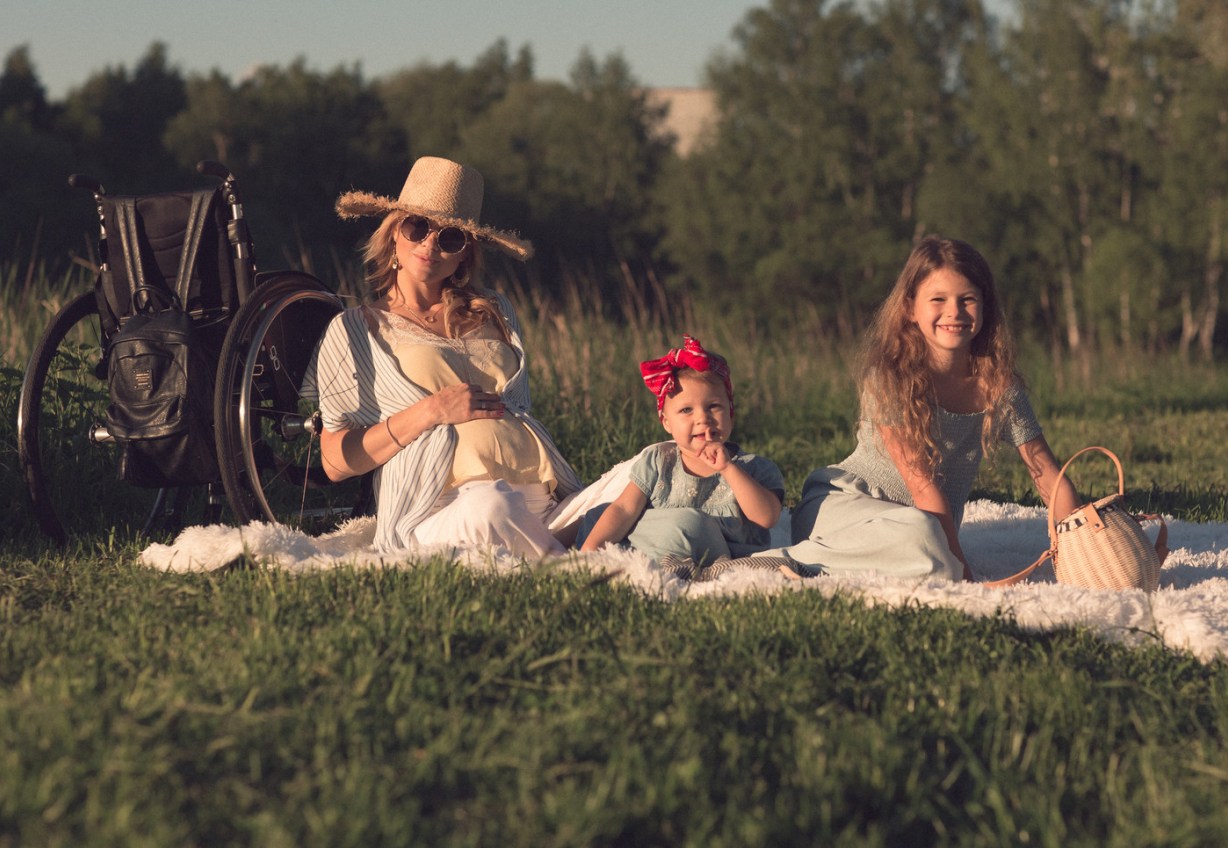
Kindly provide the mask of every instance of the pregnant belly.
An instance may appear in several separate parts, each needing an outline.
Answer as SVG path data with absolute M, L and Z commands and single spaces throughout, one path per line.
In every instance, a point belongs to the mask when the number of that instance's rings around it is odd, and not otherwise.
M 544 450 L 536 437 L 523 422 L 511 417 L 499 420 L 480 419 L 457 425 L 458 443 L 452 470 L 452 484 L 457 485 L 472 480 L 503 480 L 515 484 L 546 483 L 553 487 L 554 477 Z

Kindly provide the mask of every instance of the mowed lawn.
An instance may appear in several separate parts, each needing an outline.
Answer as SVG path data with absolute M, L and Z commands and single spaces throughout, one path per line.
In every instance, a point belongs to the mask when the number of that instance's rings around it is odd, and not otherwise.
M 0 557 L 0 845 L 914 845 L 1215 845 L 1228 843 L 1228 672 L 1152 643 L 1128 649 L 1075 629 L 1040 635 L 1021 631 L 1008 618 L 972 619 L 948 610 L 867 607 L 854 599 L 811 592 L 668 603 L 613 582 L 528 565 L 517 576 L 497 579 L 441 561 L 290 577 L 258 567 L 221 574 L 178 576 L 151 572 L 135 563 L 145 542 L 101 532 L 54 549 L 32 532 L 10 446 L 20 368 L 10 361 L 0 375 L 3 492 L 12 507 Z M 1093 364 L 1094 380 L 1029 368 L 1036 407 L 1058 454 L 1101 443 L 1122 456 L 1132 503 L 1190 520 L 1228 521 L 1228 380 L 1214 368 L 1107 355 Z M 634 368 L 636 358 L 663 351 L 684 328 L 541 323 L 526 309 L 538 412 L 588 479 L 661 432 Z M 737 431 L 745 448 L 776 458 L 794 503 L 806 472 L 848 452 L 855 410 L 847 359 L 835 348 L 799 358 L 780 340 L 717 322 L 688 328 L 731 359 L 739 392 Z M 1037 503 L 1017 459 L 1005 453 L 983 473 L 975 496 Z M 1117 481 L 1091 460 L 1079 487 L 1094 496 Z

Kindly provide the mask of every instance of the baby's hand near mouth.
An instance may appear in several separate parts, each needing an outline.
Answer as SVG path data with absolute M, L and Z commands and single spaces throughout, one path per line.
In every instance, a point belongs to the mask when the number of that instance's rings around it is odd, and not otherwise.
M 719 433 L 709 432 L 706 436 L 706 441 L 699 451 L 699 457 L 718 472 L 722 472 L 729 465 L 729 454 L 723 442 L 719 440 Z

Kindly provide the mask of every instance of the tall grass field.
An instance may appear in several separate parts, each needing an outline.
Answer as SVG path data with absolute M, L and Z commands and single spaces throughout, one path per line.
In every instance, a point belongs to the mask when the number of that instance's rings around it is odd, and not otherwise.
M 746 845 L 1209 846 L 1228 844 L 1228 667 L 1150 643 L 1126 648 L 1075 628 L 1037 635 L 1003 617 L 973 619 L 952 610 L 875 606 L 817 592 L 666 602 L 615 582 L 528 563 L 516 577 L 494 578 L 439 560 L 293 576 L 263 568 L 191 576 L 153 572 L 136 562 L 148 539 L 107 531 L 53 547 L 35 531 L 16 461 L 15 408 L 26 356 L 58 305 L 89 285 L 85 275 L 0 266 L 0 492 L 9 510 L 0 545 L 0 846 Z M 794 328 L 767 327 L 744 315 L 705 315 L 688 303 L 648 311 L 629 296 L 617 320 L 598 316 L 588 295 L 550 305 L 518 286 L 516 296 L 530 351 L 535 410 L 586 480 L 663 434 L 635 365 L 693 334 L 731 360 L 737 397 L 735 442 L 780 464 L 792 506 L 810 469 L 841 459 L 852 448 L 856 406 L 850 349 L 800 316 Z M 1131 506 L 1191 521 L 1228 521 L 1228 372 L 1213 366 L 1115 350 L 1057 365 L 1025 344 L 1025 366 L 1035 407 L 1058 456 L 1101 443 L 1122 457 Z M 1039 504 L 1018 458 L 1005 452 L 983 470 L 973 497 Z M 1080 486 L 1108 491 L 1117 479 L 1090 462 Z

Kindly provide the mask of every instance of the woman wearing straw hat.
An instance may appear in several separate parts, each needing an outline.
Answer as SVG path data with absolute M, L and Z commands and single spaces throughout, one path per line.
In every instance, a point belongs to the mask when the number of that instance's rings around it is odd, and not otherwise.
M 519 323 L 506 296 L 476 287 L 484 247 L 495 247 L 523 262 L 532 255 L 532 245 L 513 234 L 479 224 L 484 182 L 477 170 L 445 159 L 424 156 L 414 163 L 398 199 L 351 190 L 337 200 L 340 217 L 383 216 L 364 248 L 374 302 L 347 310 L 333 320 L 320 343 L 315 380 L 324 426 L 320 444 L 326 472 L 334 481 L 374 471 L 377 512 L 376 547 L 382 550 L 437 544 L 493 545 L 534 558 L 563 549 L 546 528 L 545 519 L 558 501 L 582 485 L 541 424 L 530 416 L 527 371 Z

